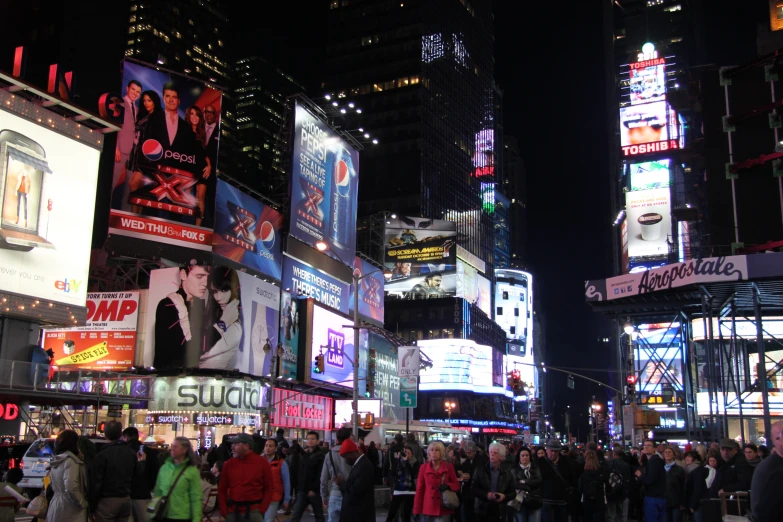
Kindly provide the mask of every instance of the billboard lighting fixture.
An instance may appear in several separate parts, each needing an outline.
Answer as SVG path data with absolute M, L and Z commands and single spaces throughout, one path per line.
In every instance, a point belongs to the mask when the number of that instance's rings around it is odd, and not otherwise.
M 369 133 L 365 133 L 362 135 L 366 138 L 370 138 L 370 134 Z
M 340 111 L 343 115 L 344 114 L 348 111 L 344 108 L 341 108 Z
M 333 104 L 332 105 L 336 107 L 340 104 L 336 101 L 335 101 L 331 103 Z
M 348 105 L 349 108 L 354 108 L 355 106 L 355 104 L 353 102 L 349 102 Z
M 396 217 L 396 214 L 393 213 L 389 216 L 393 219 L 396 219 L 397 215 Z
M 316 243 L 316 249 L 322 252 L 326 250 L 328 247 L 328 246 L 325 242 L 321 241 L 320 241 Z
M 358 108 L 356 108 L 356 113 L 360 114 L 362 113 L 362 109 Z
M 378 144 L 378 140 L 377 139 L 373 139 L 372 142 L 372 143 L 376 145 Z
M 364 129 L 361 127 L 357 129 L 359 132 L 364 132 Z
M 331 100 L 331 96 L 330 94 L 326 94 L 324 98 L 328 101 L 329 100 Z
M 635 330 L 634 326 L 630 324 L 626 324 L 623 329 L 626 334 L 631 335 Z

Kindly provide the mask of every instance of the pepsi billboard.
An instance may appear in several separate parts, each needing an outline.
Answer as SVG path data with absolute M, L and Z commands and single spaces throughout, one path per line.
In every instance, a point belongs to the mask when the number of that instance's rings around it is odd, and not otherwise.
M 215 255 L 280 281 L 282 274 L 282 255 L 280 230 L 283 223 L 283 215 L 249 196 L 222 180 L 218 180 L 215 204 L 215 225 L 213 239 L 213 251 Z
M 319 242 L 324 241 L 329 247 L 328 252 L 346 263 L 355 256 L 357 203 L 358 195 L 359 153 L 327 125 L 297 103 L 295 107 L 295 130 L 293 160 L 290 191 L 291 195 L 290 234 L 313 247 Z
M 292 297 L 306 297 L 311 298 L 323 305 L 348 315 L 350 303 L 350 285 L 302 262 L 286 255 L 283 264 L 282 288 L 287 292 L 291 293 Z
M 118 123 L 121 127 L 114 153 L 109 234 L 209 252 L 213 242 L 214 208 L 220 128 L 221 92 L 180 74 L 124 61 Z M 180 256 L 187 259 L 187 251 Z

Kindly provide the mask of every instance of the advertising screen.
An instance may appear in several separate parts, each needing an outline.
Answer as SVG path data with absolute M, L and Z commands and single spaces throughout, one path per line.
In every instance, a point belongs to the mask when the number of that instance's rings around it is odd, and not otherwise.
M 350 423 L 353 415 L 353 401 L 346 399 L 334 399 L 334 422 L 335 426 L 341 426 L 346 423 Z M 361 416 L 367 413 L 371 413 L 377 418 L 382 417 L 382 399 L 360 399 L 358 406 L 358 411 Z
M 675 113 L 664 100 L 640 105 L 633 105 L 620 108 L 621 147 L 624 156 L 630 156 L 676 149 L 680 147 L 679 121 Z
M 65 329 L 44 331 L 42 345 L 45 350 L 51 349 L 54 354 L 54 363 L 60 370 L 89 369 L 112 371 L 122 371 L 130 369 L 134 364 L 137 324 L 139 313 L 139 292 L 120 292 L 116 293 L 90 293 L 87 297 L 87 326 Z
M 112 184 L 112 198 L 109 231 L 113 234 L 211 252 L 214 202 L 221 115 L 221 92 L 178 74 L 126 61 L 123 66 L 122 91 L 123 101 L 122 130 L 118 133 Z
M 359 168 L 359 153 L 335 133 L 331 128 L 300 105 L 295 105 L 295 132 L 293 156 L 293 169 L 291 175 L 291 199 L 290 234 L 313 247 L 321 240 L 329 246 L 327 253 L 332 252 L 341 259 L 347 260 L 355 257 L 355 241 Z
M 359 304 L 359 314 L 368 320 L 375 321 L 382 324 L 384 320 L 384 280 L 383 269 L 380 270 L 373 265 L 363 260 L 357 256 L 354 260 L 354 273 L 359 275 L 359 294 L 358 298 Z M 352 313 L 354 300 L 353 293 L 353 286 L 351 284 L 349 306 L 351 314 Z
M 284 215 L 254 199 L 228 183 L 218 179 L 215 206 L 215 227 L 212 246 L 214 254 L 277 280 L 281 280 L 282 270 L 281 229 Z
M 477 177 L 490 176 L 494 174 L 494 129 L 484 129 L 475 134 L 475 145 L 474 154 L 472 159 L 475 170 L 474 175 Z
M 320 303 L 348 315 L 350 307 L 350 285 L 319 270 L 287 256 L 284 255 L 282 288 L 288 290 L 294 295 L 313 298 Z
M 458 259 L 456 267 L 456 296 L 461 297 L 471 303 L 476 305 L 490 317 L 492 317 L 491 302 L 491 285 L 490 281 L 479 274 L 478 270 L 469 264 Z
M 0 290 L 82 307 L 86 301 L 99 157 L 100 151 L 45 127 L 0 109 L 0 262 Z
M 629 253 L 630 257 L 646 257 L 653 256 L 664 257 L 668 255 L 668 248 L 667 241 L 671 234 L 671 222 L 670 193 L 669 188 L 629 192 L 626 193 L 626 208 L 628 224 L 628 231 Z
M 503 393 L 500 389 L 493 386 L 493 351 L 490 346 L 479 345 L 472 341 L 461 339 L 420 340 L 417 344 L 426 355 L 432 360 L 433 367 L 421 370 L 419 389 L 423 391 L 446 390 L 462 390 L 473 391 L 477 393 Z
M 385 292 L 409 299 L 435 298 L 456 295 L 456 226 L 454 222 L 417 217 L 408 217 L 404 216 L 387 220 L 385 239 L 385 262 L 386 270 L 384 275 L 386 280 Z
M 268 338 L 271 348 L 277 345 L 279 291 L 276 287 L 262 280 L 226 267 L 215 267 L 194 264 L 151 271 L 146 320 L 143 365 L 157 369 L 192 368 L 234 370 L 258 376 L 269 374 L 271 350 L 267 354 L 263 348 Z
M 631 190 L 634 191 L 655 189 L 668 187 L 670 184 L 670 159 L 664 159 L 662 160 L 630 164 L 629 168 L 631 179 Z
M 404 408 L 400 407 L 400 380 L 398 368 L 398 358 L 397 347 L 388 340 L 374 332 L 370 332 L 370 355 L 374 372 L 370 372 L 369 378 L 373 384 L 373 397 L 383 399 L 383 411 L 381 416 L 393 419 L 405 418 Z M 364 358 L 360 356 L 360 363 Z
M 663 100 L 665 99 L 666 91 L 666 79 L 664 58 L 659 60 L 640 62 L 630 64 L 629 78 L 630 82 L 630 100 L 633 105 Z
M 495 320 L 504 330 L 508 339 L 518 340 L 525 344 L 530 338 L 530 328 L 532 324 L 532 305 L 530 293 L 530 278 L 524 277 L 520 282 L 512 284 L 506 281 L 497 281 L 495 287 Z
M 282 341 L 284 352 L 282 363 L 282 371 L 279 375 L 286 379 L 296 379 L 298 375 L 297 370 L 300 340 L 300 308 L 304 303 L 292 296 L 290 292 L 284 290 L 281 292 L 282 298 L 282 306 L 280 320 L 280 338 Z
M 315 373 L 312 363 L 306 364 L 305 368 L 309 375 L 311 381 L 330 383 L 349 388 L 353 388 L 353 366 L 351 362 L 355 355 L 353 329 L 344 325 L 352 325 L 352 321 L 318 306 L 313 306 L 311 354 L 311 359 L 314 359 L 316 355 L 321 354 L 325 357 L 325 373 Z

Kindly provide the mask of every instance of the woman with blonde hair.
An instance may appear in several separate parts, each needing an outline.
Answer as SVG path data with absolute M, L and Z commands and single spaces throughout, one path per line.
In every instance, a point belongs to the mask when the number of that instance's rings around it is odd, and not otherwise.
M 432 441 L 427 448 L 428 461 L 420 467 L 414 499 L 413 515 L 421 515 L 420 522 L 449 522 L 454 511 L 443 506 L 441 499 L 441 492 L 449 489 L 455 492 L 459 491 L 459 485 L 454 466 L 444 460 L 446 453 L 445 445 L 439 441 Z

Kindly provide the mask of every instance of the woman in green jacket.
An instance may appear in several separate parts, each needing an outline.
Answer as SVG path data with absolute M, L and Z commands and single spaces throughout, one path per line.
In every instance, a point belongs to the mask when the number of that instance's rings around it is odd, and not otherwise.
M 182 437 L 177 437 L 171 445 L 169 457 L 159 471 L 153 495 L 156 499 L 168 495 L 168 504 L 164 516 L 166 521 L 181 521 L 200 522 L 202 518 L 202 494 L 200 474 L 196 465 L 195 454 L 189 439 Z M 177 481 L 177 476 L 182 475 Z

